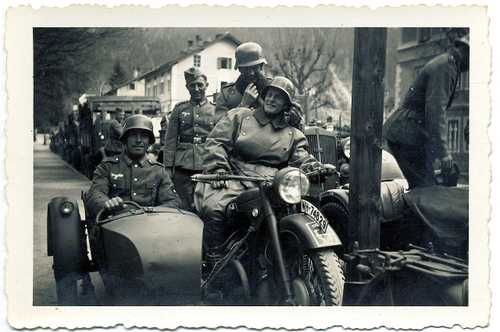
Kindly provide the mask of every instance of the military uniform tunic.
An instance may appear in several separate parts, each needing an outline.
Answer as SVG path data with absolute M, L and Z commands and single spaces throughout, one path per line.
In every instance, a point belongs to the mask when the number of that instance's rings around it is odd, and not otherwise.
M 132 160 L 124 153 L 117 156 L 106 158 L 100 163 L 95 171 L 92 184 L 87 195 L 86 204 L 88 209 L 94 216 L 105 206 L 105 202 L 111 198 L 115 197 L 119 197 L 125 200 L 129 200 L 134 201 L 143 206 L 161 206 L 177 208 L 181 207 L 181 203 L 179 198 L 167 173 L 162 164 L 145 158 L 137 161 Z
M 175 106 L 170 117 L 165 143 L 164 161 L 165 167 L 173 167 L 191 170 L 199 171 L 203 170 L 203 159 L 206 153 L 205 146 L 205 142 L 208 135 L 214 127 L 215 123 L 215 106 L 206 99 L 199 104 L 189 101 L 182 102 Z
M 446 112 L 453 100 L 454 93 L 459 77 L 459 53 L 452 48 L 450 51 L 434 58 L 425 65 L 417 76 L 406 95 L 402 104 L 387 120 L 384 125 L 384 136 L 387 140 L 390 147 L 411 187 L 419 185 L 434 185 L 433 175 L 434 171 L 432 165 L 434 159 L 440 159 L 448 155 L 447 143 Z
M 308 144 L 307 139 L 301 131 L 288 125 L 283 116 L 270 119 L 261 108 L 256 110 L 247 108 L 236 108 L 229 112 L 227 116 L 220 120 L 208 138 L 206 144 L 207 152 L 204 162 L 206 172 L 210 173 L 217 169 L 224 169 L 230 173 L 253 176 L 274 176 L 278 170 L 288 166 L 299 167 L 306 163 L 315 162 L 315 158 L 307 152 L 306 148 Z M 195 192 L 195 203 L 198 211 L 205 221 L 207 241 L 215 240 L 219 244 L 224 237 L 224 211 L 228 203 L 246 189 L 254 186 L 256 184 L 227 181 L 227 188 L 219 189 L 212 189 L 210 184 L 198 183 Z
M 199 104 L 192 101 L 186 101 L 176 105 L 170 117 L 169 124 L 165 141 L 164 158 L 165 167 L 173 169 L 173 179 L 175 187 L 181 198 L 186 208 L 191 209 L 193 204 L 194 186 L 190 177 L 195 174 L 200 172 L 204 169 L 203 160 L 206 154 L 205 143 L 207 137 L 215 125 L 215 106 L 205 99 Z
M 227 113 L 229 111 L 235 108 L 245 106 L 240 104 L 243 97 L 243 93 L 238 90 L 236 81 L 223 87 L 217 97 L 216 102 L 216 117 L 217 121 L 223 118 Z M 263 106 L 263 98 L 259 95 L 252 105 L 248 105 L 248 107 L 253 108 L 259 108 Z M 266 78 L 267 83 L 270 83 L 272 79 L 270 78 Z

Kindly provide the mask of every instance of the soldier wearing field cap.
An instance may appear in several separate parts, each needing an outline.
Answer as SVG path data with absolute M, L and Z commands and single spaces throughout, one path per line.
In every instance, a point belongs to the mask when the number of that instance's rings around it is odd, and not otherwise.
M 98 166 L 94 174 L 92 184 L 86 196 L 86 206 L 94 217 L 102 208 L 113 209 L 118 209 L 128 200 L 134 201 L 144 206 L 162 206 L 176 208 L 181 208 L 181 202 L 176 192 L 169 176 L 162 164 L 147 158 L 146 153 L 149 146 L 155 142 L 152 120 L 143 115 L 133 115 L 125 120 L 122 134 L 120 138 L 124 146 L 124 152 L 119 155 L 105 158 Z
M 207 100 L 205 93 L 208 86 L 207 77 L 198 69 L 193 67 L 184 72 L 186 86 L 191 96 L 190 100 L 182 102 L 176 105 L 173 110 L 170 117 L 165 141 L 164 156 L 164 161 L 165 167 L 169 170 L 172 175 L 175 187 L 185 205 L 191 208 L 193 207 L 193 200 L 194 188 L 191 180 L 191 176 L 203 170 L 203 160 L 206 154 L 205 145 L 206 138 L 213 128 L 215 124 L 215 105 Z

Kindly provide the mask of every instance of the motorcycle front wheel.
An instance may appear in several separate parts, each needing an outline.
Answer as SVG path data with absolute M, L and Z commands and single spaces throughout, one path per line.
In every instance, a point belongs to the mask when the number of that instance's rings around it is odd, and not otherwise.
M 330 248 L 310 250 L 302 246 L 297 237 L 291 243 L 289 239 L 284 241 L 285 245 L 284 258 L 288 273 L 289 272 L 294 300 L 295 304 L 299 305 L 337 306 L 342 304 L 343 298 L 345 280 L 343 270 L 343 265 L 335 252 Z

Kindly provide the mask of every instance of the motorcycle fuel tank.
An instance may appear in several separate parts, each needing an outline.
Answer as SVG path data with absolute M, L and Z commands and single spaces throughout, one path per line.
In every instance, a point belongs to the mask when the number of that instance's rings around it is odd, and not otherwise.
M 153 212 L 131 214 L 106 223 L 100 226 L 104 251 L 104 259 L 106 263 L 106 273 L 122 279 L 139 281 L 145 288 L 151 291 L 157 290 L 174 296 L 193 295 L 200 295 L 203 222 L 194 214 L 176 209 L 162 208 L 155 208 Z

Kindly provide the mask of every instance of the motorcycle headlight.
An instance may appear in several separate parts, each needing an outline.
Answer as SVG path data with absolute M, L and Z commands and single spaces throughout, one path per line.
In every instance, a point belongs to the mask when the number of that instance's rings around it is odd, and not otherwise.
M 308 193 L 310 184 L 308 179 L 305 174 L 298 169 L 289 167 L 281 170 L 276 174 L 274 181 L 274 187 L 277 191 L 282 200 L 289 204 L 296 204 L 300 203 L 302 197 Z

